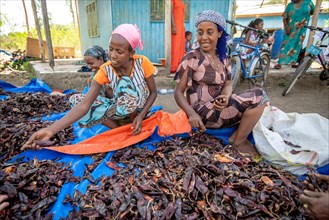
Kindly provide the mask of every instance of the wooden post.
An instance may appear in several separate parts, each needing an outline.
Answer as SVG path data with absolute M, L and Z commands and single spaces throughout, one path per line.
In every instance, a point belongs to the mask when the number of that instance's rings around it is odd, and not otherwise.
M 170 75 L 171 57 L 171 17 L 172 15 L 171 10 L 172 5 L 171 4 L 171 0 L 165 0 L 165 24 L 164 22 L 165 30 L 165 70 L 165 75 L 168 76 Z
M 81 43 L 79 43 L 80 47 L 80 51 L 82 51 L 81 37 L 80 30 L 80 23 L 79 16 L 78 5 L 77 0 L 73 1 L 75 2 L 76 18 L 78 29 L 79 42 Z
M 31 34 L 29 24 L 27 12 L 25 2 L 26 1 L 22 0 L 23 7 L 25 16 L 26 23 L 28 35 L 28 37 L 31 37 Z
M 236 0 L 233 0 L 232 2 L 232 6 L 233 10 L 232 11 L 232 15 L 231 20 L 234 21 L 236 20 L 236 11 L 238 7 L 236 3 Z M 234 25 L 231 25 L 231 27 L 230 34 L 233 39 L 234 37 L 235 32 L 236 34 L 236 29 Z
M 312 26 L 316 27 L 317 25 L 318 18 L 322 2 L 322 0 L 317 0 L 316 3 L 315 8 L 312 19 L 311 26 Z M 306 52 L 307 50 L 313 42 L 314 31 L 310 31 L 308 40 L 306 48 Z
M 40 27 L 39 20 L 38 20 L 36 7 L 35 0 L 31 0 L 31 4 L 33 12 L 35 24 L 38 37 L 38 41 L 40 50 L 41 58 L 42 62 L 45 62 L 45 53 L 43 45 L 43 41 Z
M 41 5 L 43 17 L 43 21 L 45 30 L 45 34 L 47 43 L 48 53 L 49 66 L 54 70 L 55 63 L 54 61 L 53 48 L 52 44 L 50 28 L 49 23 L 48 14 L 47 9 L 46 0 L 41 0 Z

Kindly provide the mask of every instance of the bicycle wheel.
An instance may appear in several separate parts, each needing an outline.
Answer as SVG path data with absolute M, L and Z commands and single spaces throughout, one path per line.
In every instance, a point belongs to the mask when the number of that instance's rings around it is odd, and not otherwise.
M 240 78 L 241 66 L 240 60 L 238 56 L 234 56 L 231 58 L 232 70 L 232 91 L 234 91 L 237 85 Z
M 322 70 L 319 77 L 321 81 L 327 80 L 329 77 L 329 69 L 325 69 L 323 70 Z
M 252 65 L 250 69 L 249 77 L 249 82 L 250 82 L 254 85 L 256 85 L 256 84 L 261 87 L 265 87 L 266 83 L 266 79 L 268 74 L 270 63 L 270 58 L 268 54 L 263 54 L 259 57 L 256 57 L 253 61 Z M 250 78 L 253 76 L 258 76 L 255 78 Z
M 282 96 L 284 96 L 288 94 L 289 93 L 299 77 L 309 68 L 313 60 L 312 57 L 308 56 L 306 57 L 305 57 L 299 65 L 296 70 L 293 74 L 290 80 L 285 88 L 282 93 Z

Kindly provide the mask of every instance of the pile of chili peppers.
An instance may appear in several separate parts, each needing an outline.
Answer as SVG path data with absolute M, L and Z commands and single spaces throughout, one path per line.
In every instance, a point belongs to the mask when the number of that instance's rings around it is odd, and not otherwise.
M 8 92 L 1 90 L 0 95 L 5 95 L 10 96 L 2 101 L 1 99 L 1 104 L 0 108 L 1 116 L 9 116 L 23 118 L 38 118 L 49 115 L 54 113 L 55 114 L 60 113 L 66 111 L 70 109 L 70 105 L 68 101 L 69 95 L 62 96 L 58 95 L 51 95 L 39 92 L 35 93 L 30 93 L 26 92 L 22 93 L 14 93 Z
M 8 161 L 21 152 L 20 149 L 22 146 L 34 132 L 51 124 L 52 123 L 38 120 L 43 116 L 66 111 L 69 109 L 68 96 L 52 96 L 41 93 L 12 93 L 1 90 L 0 95 L 4 95 L 9 96 L 5 99 L 0 101 L 0 118 L 1 122 L 0 129 L 0 194 L 7 195 L 10 206 L 0 212 L 0 219 L 51 219 L 52 215 L 47 213 L 51 204 L 55 203 L 57 195 L 61 189 L 62 185 L 67 182 L 72 182 L 79 183 L 80 179 L 72 176 L 73 171 L 68 169 L 70 165 L 64 166 L 64 163 L 59 163 L 55 161 L 45 160 L 40 161 L 36 158 L 28 162 L 22 162 L 23 157 L 13 162 Z M 69 144 L 69 141 L 74 139 L 73 128 L 71 127 L 57 133 L 51 141 L 45 141 L 38 143 L 40 146 L 49 145 L 55 146 Z
M 322 191 L 328 190 L 328 184 L 315 180 L 314 175 L 310 175 L 305 184 L 289 173 L 263 162 L 256 162 L 253 158 L 239 153 L 230 146 L 225 146 L 222 141 L 206 134 L 196 133 L 187 138 L 174 137 L 156 144 L 156 151 L 133 147 L 126 148 L 118 151 L 113 155 L 112 160 L 107 162 L 107 166 L 115 171 L 111 177 L 104 177 L 94 180 L 91 174 L 104 158 L 104 154 L 94 155 L 94 163 L 87 165 L 82 179 L 88 179 L 90 183 L 85 194 L 75 190 L 73 198 L 68 194 L 62 203 L 71 203 L 75 208 L 69 214 L 66 219 L 170 219 L 306 219 L 307 213 L 298 199 L 303 189 Z M 0 135 L 0 194 L 4 194 L 9 196 L 10 207 L 0 212 L 0 219 L 51 219 L 53 214 L 48 214 L 50 206 L 56 201 L 56 197 L 64 183 L 71 182 L 80 183 L 81 179 L 73 177 L 68 165 L 54 161 L 34 159 L 28 162 L 23 162 L 19 159 L 10 164 L 8 160 L 20 152 L 20 148 L 32 133 L 49 124 L 38 120 L 33 120 L 45 115 L 62 112 L 68 110 L 69 106 L 67 102 L 68 97 L 50 97 L 41 93 L 33 94 L 17 94 L 0 91 L 0 95 L 5 93 L 9 98 L 1 102 L 0 120 L 2 121 Z M 54 139 L 46 143 L 38 143 L 42 145 L 63 145 L 73 138 L 72 127 L 57 134 Z
M 220 140 L 206 134 L 195 134 L 188 138 L 182 139 L 177 137 L 160 142 L 155 151 L 132 147 L 117 151 L 107 165 L 116 171 L 111 177 L 103 178 L 99 184 L 90 184 L 85 195 L 76 190 L 73 197 L 67 196 L 65 200 L 74 206 L 79 207 L 79 211 L 75 210 L 70 213 L 67 219 L 79 219 L 84 218 L 101 219 L 105 218 L 114 219 L 258 219 L 305 219 L 306 214 L 302 205 L 299 200 L 299 195 L 305 187 L 303 183 L 289 173 L 263 162 L 257 162 L 248 156 L 238 153 L 230 146 L 224 146 Z
M 26 141 L 28 141 L 29 137 L 35 132 L 41 129 L 46 127 L 52 123 L 48 122 L 36 120 L 29 120 L 21 119 L 17 117 L 9 116 L 6 118 L 2 118 L 3 116 L 2 114 L 0 117 L 2 121 L 0 127 L 0 162 L 8 160 L 12 158 L 21 152 L 21 148 Z M 58 146 L 70 144 L 70 141 L 74 139 L 73 127 L 71 126 L 54 135 L 51 141 L 48 141 L 45 145 L 50 146 Z M 40 146 L 44 145 L 43 143 L 38 143 Z
M 50 122 L 41 122 L 39 119 L 43 116 L 67 111 L 69 109 L 68 96 L 52 96 L 42 93 L 13 93 L 0 90 L 0 95 L 6 95 L 10 97 L 0 101 L 0 119 L 1 123 L 0 128 L 0 162 L 5 161 L 20 153 L 20 149 L 22 146 L 34 132 L 51 124 Z M 44 143 L 38 143 L 41 145 L 47 145 L 56 146 L 70 144 L 70 141 L 74 139 L 73 128 L 71 126 L 61 131 L 54 136 L 50 142 Z
M 69 169 L 70 165 L 65 165 L 61 163 L 49 160 L 39 160 L 35 158 L 35 159 L 25 162 L 17 161 L 13 163 L 5 163 L 0 165 L 0 193 L 8 196 L 7 202 L 9 202 L 10 206 L 0 212 L 0 219 L 8 220 L 11 219 L 51 219 L 53 215 L 48 213 L 50 205 L 55 202 L 63 184 L 70 182 L 80 183 L 80 179 L 71 175 L 74 171 Z

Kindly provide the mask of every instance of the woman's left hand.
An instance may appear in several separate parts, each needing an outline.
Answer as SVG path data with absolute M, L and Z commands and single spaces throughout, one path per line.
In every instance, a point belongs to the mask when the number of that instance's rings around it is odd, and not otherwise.
M 142 124 L 143 118 L 140 114 L 138 115 L 137 115 L 133 121 L 132 126 L 132 133 L 133 135 L 137 135 L 137 134 L 141 133 L 142 129 Z
M 226 95 L 221 95 L 217 97 L 214 103 L 214 107 L 215 109 L 220 111 L 224 109 L 223 108 L 227 107 L 228 105 L 229 97 Z
M 297 24 L 296 25 L 297 29 L 303 28 L 305 25 L 305 21 L 303 21 Z

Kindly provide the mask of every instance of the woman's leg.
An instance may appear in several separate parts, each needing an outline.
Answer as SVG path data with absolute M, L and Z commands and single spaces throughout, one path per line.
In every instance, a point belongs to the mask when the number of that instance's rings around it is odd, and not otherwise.
M 248 136 L 260 118 L 266 105 L 267 104 L 263 104 L 253 109 L 247 110 L 244 112 L 242 117 L 238 128 L 235 133 L 234 132 L 230 138 L 230 140 L 234 139 L 233 143 L 233 147 L 243 153 L 249 153 L 254 156 L 258 154 L 257 150 L 247 139 Z
M 235 140 L 236 134 L 238 129 L 236 129 L 229 138 L 228 141 L 231 145 L 232 144 L 234 143 L 234 138 Z
M 107 126 L 107 127 L 112 129 L 115 128 L 119 127 L 119 125 L 114 121 L 110 119 L 107 120 L 101 123 L 105 126 Z

